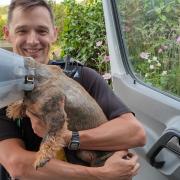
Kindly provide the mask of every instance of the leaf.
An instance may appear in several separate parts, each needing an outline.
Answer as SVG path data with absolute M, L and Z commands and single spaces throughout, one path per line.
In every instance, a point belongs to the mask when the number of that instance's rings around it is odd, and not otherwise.
M 161 15 L 160 18 L 162 21 L 166 21 L 167 18 L 165 17 L 167 16 Z
M 155 10 L 155 11 L 157 14 L 161 14 L 161 8 L 156 7 Z

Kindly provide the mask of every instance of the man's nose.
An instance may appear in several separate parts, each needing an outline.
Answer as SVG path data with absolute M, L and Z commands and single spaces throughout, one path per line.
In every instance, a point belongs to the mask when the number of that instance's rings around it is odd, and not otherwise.
M 37 44 L 39 43 L 39 42 L 37 33 L 33 31 L 31 31 L 31 33 L 30 31 L 26 40 L 28 44 L 34 44 L 32 45 Z

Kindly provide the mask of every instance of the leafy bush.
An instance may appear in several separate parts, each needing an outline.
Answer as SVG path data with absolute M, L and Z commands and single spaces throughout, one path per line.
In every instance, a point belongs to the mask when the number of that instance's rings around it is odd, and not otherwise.
M 102 4 L 102 0 L 95 0 L 83 1 L 83 3 L 78 3 L 74 0 L 66 0 L 63 4 L 65 8 L 64 28 L 62 34 L 60 38 L 59 43 L 61 45 L 62 51 L 61 56 L 69 55 L 83 62 L 88 66 L 93 68 L 97 70 L 101 73 L 107 72 L 109 69 L 109 57 L 107 47 L 105 27 L 103 13 Z

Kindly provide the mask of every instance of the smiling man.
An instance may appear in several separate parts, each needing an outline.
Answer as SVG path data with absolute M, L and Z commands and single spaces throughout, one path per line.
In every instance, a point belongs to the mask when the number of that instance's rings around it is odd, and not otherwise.
M 38 6 L 40 7 L 26 9 L 27 12 L 22 14 L 23 9 L 20 7 L 15 8 L 11 15 L 9 13 L 8 20 L 8 26 L 6 26 L 4 30 L 6 39 L 13 44 L 13 51 L 23 56 L 30 56 L 34 58 L 38 62 L 47 64 L 49 60 L 48 57 L 48 52 L 49 54 L 51 44 L 56 41 L 57 37 L 57 31 L 53 24 L 52 23 L 53 17 L 49 18 L 49 13 L 46 11 L 49 11 L 43 8 L 45 7 Z
M 114 155 L 109 158 L 102 167 L 95 168 L 91 167 L 86 167 L 84 163 L 79 161 L 74 157 L 74 153 L 71 148 L 66 148 L 66 152 L 69 162 L 65 162 L 55 159 L 51 160 L 46 166 L 37 171 L 33 169 L 32 165 L 36 157 L 36 151 L 38 150 L 41 140 L 40 136 L 44 133 L 45 127 L 38 118 L 29 113 L 27 114 L 30 118 L 24 118 L 21 125 L 21 132 L 19 129 L 12 121 L 9 121 L 5 114 L 5 109 L 0 109 L 0 162 L 6 169 L 12 177 L 23 179 L 44 180 L 55 179 L 70 180 L 79 180 L 83 179 L 90 180 L 128 180 L 134 176 L 139 168 L 139 164 L 137 160 L 137 156 L 133 155 L 127 159 L 123 159 L 128 154 L 127 149 L 139 146 L 143 146 L 145 143 L 145 132 L 142 126 L 133 114 L 111 90 L 101 76 L 91 69 L 86 67 L 81 67 L 79 82 L 97 102 L 104 112 L 109 121 L 106 123 L 96 128 L 78 132 L 78 141 L 80 149 L 93 150 L 117 151 Z M 8 23 L 4 30 L 5 37 L 12 44 L 13 50 L 16 53 L 23 56 L 30 56 L 40 63 L 48 64 L 49 61 L 48 56 L 52 43 L 56 41 L 57 37 L 57 30 L 54 24 L 54 18 L 51 9 L 45 1 L 41 0 L 13 0 L 9 6 Z M 64 138 L 67 145 L 72 143 L 74 138 L 72 131 L 67 131 Z

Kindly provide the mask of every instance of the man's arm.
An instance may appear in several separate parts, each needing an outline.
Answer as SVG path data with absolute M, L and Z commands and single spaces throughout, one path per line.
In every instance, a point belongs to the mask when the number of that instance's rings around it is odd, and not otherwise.
M 97 102 L 107 117 L 110 121 L 96 128 L 83 131 L 80 131 L 80 149 L 103 150 L 122 150 L 144 145 L 146 141 L 145 133 L 144 129 L 141 124 L 131 112 L 132 112 L 123 102 L 122 100 L 115 95 L 113 91 L 104 80 L 97 72 L 90 68 L 84 67 L 82 70 L 81 79 L 82 77 L 81 84 L 86 90 Z M 66 143 L 68 143 L 71 135 L 71 133 L 67 133 L 65 137 Z
M 137 156 L 135 155 L 128 159 L 122 158 L 128 155 L 126 151 L 117 152 L 107 160 L 104 166 L 96 168 L 70 164 L 69 163 L 53 159 L 47 163 L 45 167 L 41 168 L 36 171 L 33 166 L 34 161 L 37 153 L 25 150 L 22 141 L 18 139 L 9 139 L 7 140 L 0 141 L 0 163 L 5 167 L 12 177 L 19 178 L 23 180 L 50 180 L 48 179 L 59 180 L 82 180 L 86 179 L 87 180 L 129 180 L 132 176 L 136 174 L 139 167 L 139 163 L 137 163 Z
M 79 130 L 80 138 L 80 149 L 95 150 L 116 151 L 120 150 L 124 150 L 140 146 L 144 146 L 144 145 L 146 141 L 146 136 L 145 131 L 141 124 L 135 117 L 132 113 L 126 113 L 114 119 L 103 124 L 96 128 L 80 131 Z M 35 116 L 31 113 L 27 111 L 26 113 L 30 118 L 33 130 L 38 136 L 43 137 L 46 131 L 46 128 L 42 121 L 40 120 Z M 67 131 L 64 136 L 65 141 L 67 146 L 71 138 L 71 132 Z
M 97 150 L 123 150 L 145 145 L 146 139 L 145 131 L 141 124 L 140 123 L 135 117 L 132 113 L 126 113 L 96 128 L 82 131 L 80 131 L 80 149 Z M 69 134 L 68 134 L 66 138 L 67 139 L 69 139 Z

